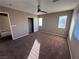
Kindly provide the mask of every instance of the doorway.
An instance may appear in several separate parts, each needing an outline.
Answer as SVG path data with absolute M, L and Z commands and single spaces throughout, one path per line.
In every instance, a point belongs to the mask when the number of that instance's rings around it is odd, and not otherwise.
M 12 40 L 12 35 L 11 30 L 10 21 L 8 16 L 10 16 L 6 13 L 1 13 L 0 11 L 0 42 L 10 40 Z
M 28 18 L 28 22 L 29 28 L 29 34 L 34 32 L 34 25 L 33 18 Z

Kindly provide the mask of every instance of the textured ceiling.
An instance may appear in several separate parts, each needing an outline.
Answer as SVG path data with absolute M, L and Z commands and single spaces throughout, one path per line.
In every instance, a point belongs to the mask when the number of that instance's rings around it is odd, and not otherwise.
M 60 0 L 56 2 L 52 2 L 52 0 L 40 0 L 41 9 L 47 11 L 49 13 L 62 11 L 67 10 L 73 9 L 79 2 L 79 0 Z M 0 0 L 0 5 L 1 5 L 12 8 L 23 11 L 28 12 L 34 14 L 43 14 L 41 13 L 37 13 L 37 3 L 38 5 L 37 0 Z

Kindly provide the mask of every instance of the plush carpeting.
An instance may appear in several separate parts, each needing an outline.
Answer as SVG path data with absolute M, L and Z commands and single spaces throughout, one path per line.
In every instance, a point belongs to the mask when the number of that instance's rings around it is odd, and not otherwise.
M 7 35 L 9 36 L 1 37 L 0 38 L 0 43 L 4 43 L 6 41 L 12 40 L 12 35 Z
M 36 58 L 41 59 L 71 59 L 69 49 L 68 50 L 67 40 L 62 37 L 61 37 L 54 35 L 42 32 L 35 32 L 37 33 L 33 33 L 29 35 L 18 39 L 13 41 L 13 40 L 6 41 L 2 43 L 0 43 L 0 59 L 38 59 Z M 31 53 L 31 52 L 34 48 L 34 51 Z M 34 46 L 36 46 L 35 50 L 34 47 Z M 38 44 L 39 42 L 39 46 Z M 38 53 L 39 51 L 39 55 Z M 30 56 L 31 55 L 31 58 Z

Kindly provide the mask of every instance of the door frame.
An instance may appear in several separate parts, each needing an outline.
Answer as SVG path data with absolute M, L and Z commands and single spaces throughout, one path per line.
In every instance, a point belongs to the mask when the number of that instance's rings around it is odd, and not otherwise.
M 11 24 L 10 16 L 8 12 L 1 12 L 0 10 L 0 13 L 7 14 L 8 16 L 9 23 L 11 32 L 12 38 L 13 41 L 14 39 L 14 37 Z
M 32 18 L 33 20 L 33 29 L 32 27 L 34 33 L 34 18 L 33 17 L 29 17 L 28 18 L 28 23 L 30 18 L 31 19 Z M 28 32 L 29 30 L 29 22 L 28 24 Z M 30 34 L 30 33 L 29 32 L 29 34 Z

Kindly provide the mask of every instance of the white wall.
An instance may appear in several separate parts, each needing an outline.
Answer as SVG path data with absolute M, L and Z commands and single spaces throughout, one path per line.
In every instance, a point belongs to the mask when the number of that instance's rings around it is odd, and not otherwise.
M 56 34 L 61 35 L 65 37 L 67 37 L 69 30 L 70 25 L 69 27 L 72 16 L 72 12 L 74 11 L 70 10 L 69 11 L 65 11 L 54 13 L 47 14 L 43 15 L 40 15 L 38 16 L 43 18 L 43 26 L 38 28 L 40 29 L 39 30 L 48 32 Z M 66 28 L 65 29 L 59 28 L 58 29 L 59 16 L 63 16 L 66 15 L 68 16 L 66 24 Z
M 9 35 L 11 35 L 11 33 L 9 21 L 8 16 L 1 16 L 0 14 L 0 33 L 2 37 Z
M 2 31 L 10 31 L 10 28 L 8 16 L 0 16 L 0 24 L 1 28 L 0 26 L 1 30 Z
M 79 25 L 79 5 L 74 9 L 73 17 L 72 17 L 71 27 L 70 27 L 70 32 L 69 32 L 69 45 L 71 50 L 71 54 L 72 54 L 72 59 L 79 59 L 79 41 L 78 38 L 75 36 L 74 32 L 75 33 L 76 26 Z M 77 35 L 79 35 L 78 33 L 79 33 L 79 31 L 77 32 Z M 76 24 L 78 24 L 76 25 Z M 79 29 L 78 30 L 79 30 Z M 79 37 L 79 36 L 78 36 Z
M 34 19 L 34 24 L 35 28 L 34 26 L 34 31 L 38 31 L 38 20 L 36 19 L 36 15 L 31 14 L 27 12 L 24 12 L 13 9 L 2 6 L 0 6 L 0 12 L 5 12 L 9 13 L 10 21 L 11 21 L 11 25 L 12 29 L 13 37 L 14 40 L 23 36 L 25 36 L 29 34 L 29 30 L 28 27 L 29 29 L 28 24 L 28 17 L 33 17 Z
M 38 17 L 36 17 L 38 16 L 34 17 L 34 32 L 37 32 L 38 30 Z

